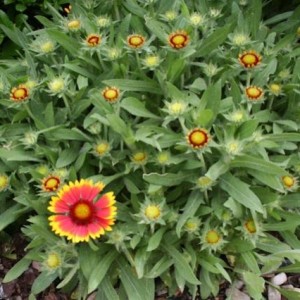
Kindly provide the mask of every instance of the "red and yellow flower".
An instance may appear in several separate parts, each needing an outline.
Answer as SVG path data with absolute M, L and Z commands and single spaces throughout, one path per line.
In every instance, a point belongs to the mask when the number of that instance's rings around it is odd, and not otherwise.
M 207 130 L 203 129 L 196 128 L 192 130 L 187 134 L 186 139 L 190 146 L 195 149 L 199 149 L 205 147 L 208 143 L 210 140 L 210 136 Z
M 115 87 L 107 87 L 102 91 L 102 95 L 106 101 L 111 102 L 115 102 L 119 99 L 120 93 L 119 89 Z
M 115 197 L 113 192 L 104 193 L 101 197 L 99 194 L 101 193 L 105 186 L 102 182 L 95 183 L 91 180 L 81 179 L 80 181 L 70 182 L 62 187 L 56 196 L 52 197 L 48 210 L 56 214 L 49 217 L 51 229 L 59 236 L 63 236 L 74 243 L 83 242 L 87 242 L 91 239 L 95 239 L 105 234 L 105 231 L 111 231 L 115 221 L 116 214 Z
M 258 53 L 253 50 L 249 50 L 251 51 L 246 51 L 241 54 L 239 54 L 239 60 L 240 64 L 244 66 L 246 68 L 252 68 L 256 66 L 261 63 L 262 58 Z
M 251 100 L 257 100 L 261 99 L 261 98 L 263 95 L 264 94 L 262 89 L 260 87 L 254 86 L 250 86 L 245 89 L 245 93 L 248 99 Z
M 42 180 L 42 190 L 46 192 L 55 192 L 59 187 L 61 182 L 60 177 L 52 175 L 50 175 L 46 177 Z
M 88 35 L 85 40 L 88 47 L 95 47 L 101 44 L 102 39 L 100 35 L 98 34 L 93 34 L 95 33 Z
M 17 87 L 12 88 L 10 95 L 10 99 L 15 102 L 22 102 L 28 99 L 30 94 L 29 91 L 29 89 L 23 84 L 21 84 Z
M 189 42 L 189 36 L 186 31 L 178 31 L 171 33 L 168 37 L 168 41 L 170 46 L 175 49 L 180 49 L 186 47 Z
M 144 45 L 145 41 L 145 37 L 141 36 L 143 35 L 134 34 L 133 35 L 129 35 L 127 38 L 127 43 L 129 47 L 134 48 L 140 48 Z

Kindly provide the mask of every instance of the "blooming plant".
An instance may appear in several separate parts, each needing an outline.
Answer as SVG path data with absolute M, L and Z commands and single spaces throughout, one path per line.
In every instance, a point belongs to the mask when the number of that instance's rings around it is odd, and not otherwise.
M 4 238 L 20 216 L 22 231 L 28 242 L 25 255 L 6 275 L 4 283 L 17 278 L 34 261 L 39 263 L 41 272 L 32 285 L 31 300 L 53 283 L 76 299 L 85 299 L 91 293 L 96 293 L 96 299 L 154 300 L 155 296 L 155 283 L 167 286 L 169 296 L 186 289 L 193 298 L 205 299 L 218 294 L 220 284 L 226 281 L 233 286 L 236 280 L 244 280 L 248 294 L 255 300 L 263 299 L 269 272 L 299 270 L 299 210 L 300 135 L 299 74 L 300 69 L 299 48 L 300 9 L 265 19 L 263 12 L 263 1 L 218 1 L 216 7 L 210 1 L 174 0 L 152 0 L 96 1 L 90 0 L 72 2 L 67 16 L 48 4 L 52 18 L 36 16 L 42 27 L 36 31 L 28 25 L 21 31 L 2 15 L 1 30 L 19 47 L 18 56 L 13 59 L 0 61 L 1 124 L 0 173 L 0 229 Z M 298 292 L 278 288 L 283 295 L 297 300 Z M 288 259 L 289 266 L 280 267 Z

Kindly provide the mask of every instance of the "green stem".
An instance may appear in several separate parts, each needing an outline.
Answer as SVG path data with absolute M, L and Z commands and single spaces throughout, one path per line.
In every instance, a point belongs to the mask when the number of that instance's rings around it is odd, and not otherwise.
M 249 70 L 247 74 L 246 87 L 250 86 L 251 78 L 252 73 L 251 73 Z
M 120 14 L 118 4 L 118 0 L 114 0 L 114 7 L 115 15 L 117 20 L 120 20 Z
M 135 263 L 132 257 L 132 256 L 125 245 L 122 247 L 122 250 L 128 260 L 132 267 L 135 267 Z
M 197 155 L 200 160 L 202 163 L 203 167 L 203 171 L 206 173 L 207 172 L 207 168 L 206 163 L 204 159 L 203 153 L 202 152 L 198 152 Z
M 39 134 L 54 130 L 58 128 L 60 128 L 64 126 L 62 125 L 58 125 L 54 126 L 41 130 L 36 133 Z
M 67 98 L 65 94 L 62 95 L 62 96 L 65 106 L 67 109 L 68 113 L 70 117 L 71 120 L 72 118 L 72 114 L 68 99 Z
M 188 130 L 185 125 L 184 122 L 184 118 L 183 117 L 179 117 L 178 119 L 182 128 L 183 131 L 188 131 Z

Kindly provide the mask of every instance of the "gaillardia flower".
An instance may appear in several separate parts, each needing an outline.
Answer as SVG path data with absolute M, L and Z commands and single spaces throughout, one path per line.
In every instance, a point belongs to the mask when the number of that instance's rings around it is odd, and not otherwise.
M 253 220 L 249 219 L 251 220 L 248 220 L 243 224 L 244 228 L 245 229 L 247 233 L 251 234 L 255 234 L 257 231 L 256 226 Z
M 46 177 L 42 180 L 42 190 L 46 192 L 55 192 L 59 187 L 61 183 L 61 181 L 59 177 L 58 176 L 50 175 Z
M 210 252 L 211 250 L 215 251 L 219 249 L 226 243 L 224 240 L 222 235 L 219 230 L 215 229 L 211 229 L 207 228 L 204 232 L 201 238 L 202 245 L 202 249 L 206 249 L 207 248 Z
M 132 34 L 127 37 L 127 45 L 132 48 L 140 48 L 144 45 L 145 41 L 145 38 L 141 35 L 136 34 Z
M 256 101 L 260 99 L 263 95 L 263 91 L 260 87 L 254 86 L 250 86 L 245 89 L 245 93 L 248 99 L 251 100 L 256 100 Z
M 253 50 L 249 50 L 251 51 L 246 51 L 241 54 L 239 54 L 239 62 L 246 68 L 251 68 L 256 66 L 261 63 L 262 58 L 258 53 Z
M 9 180 L 8 176 L 4 174 L 0 174 L 0 192 L 6 190 L 8 186 L 9 182 Z
M 69 21 L 68 21 L 66 25 L 69 30 L 72 31 L 78 31 L 81 27 L 81 21 L 78 19 L 74 19 Z
M 110 148 L 110 147 L 109 143 L 105 141 L 100 141 L 102 142 L 97 143 L 94 147 L 95 154 L 100 157 L 102 157 L 106 154 L 107 154 Z
M 293 191 L 297 189 L 298 187 L 298 182 L 296 177 L 290 175 L 286 175 L 281 178 L 281 180 L 283 185 L 286 190 Z
M 51 252 L 53 253 L 49 253 L 46 259 L 45 263 L 46 267 L 50 269 L 50 270 L 54 270 L 60 267 L 62 262 L 61 256 L 57 253 L 55 252 Z
M 170 46 L 175 49 L 180 49 L 186 47 L 189 42 L 189 36 L 186 31 L 178 31 L 171 33 L 168 37 L 168 41 Z
M 196 128 L 192 130 L 187 134 L 186 139 L 190 146 L 195 149 L 199 149 L 205 147 L 208 143 L 210 140 L 210 136 L 207 130 L 203 129 Z
M 269 85 L 269 89 L 272 94 L 276 96 L 277 96 L 281 93 L 282 89 L 281 85 L 280 85 L 276 83 L 272 83 Z
M 140 165 L 142 165 L 146 164 L 148 157 L 148 156 L 147 152 L 143 151 L 138 151 L 134 153 L 131 158 L 134 163 Z
M 70 182 L 62 187 L 62 189 L 57 194 L 57 196 L 52 197 L 48 210 L 56 214 L 49 217 L 50 224 L 51 228 L 57 235 L 66 237 L 74 243 L 83 242 L 87 242 L 91 239 L 95 239 L 105 234 L 105 231 L 112 231 L 111 225 L 115 223 L 116 210 L 115 201 L 115 197 L 113 192 L 108 192 L 101 196 L 98 195 L 103 189 L 105 185 L 102 182 L 94 183 L 90 180 L 82 179 L 80 181 Z
M 110 103 L 115 102 L 119 99 L 120 93 L 119 89 L 115 87 L 107 87 L 102 91 L 102 95 L 105 100 Z
M 98 34 L 90 34 L 86 37 L 85 41 L 87 46 L 90 47 L 95 47 L 101 44 L 102 39 L 100 35 Z
M 22 84 L 21 84 L 17 87 L 15 87 L 11 90 L 10 97 L 11 100 L 18 103 L 21 102 L 26 101 L 29 97 L 29 90 L 26 85 Z

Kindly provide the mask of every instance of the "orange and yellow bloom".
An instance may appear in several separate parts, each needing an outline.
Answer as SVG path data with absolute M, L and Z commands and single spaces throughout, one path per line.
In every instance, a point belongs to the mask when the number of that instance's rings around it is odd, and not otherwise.
M 187 46 L 189 42 L 189 36 L 186 31 L 178 31 L 171 33 L 168 38 L 169 45 L 173 48 L 175 49 L 179 49 L 183 48 Z
M 260 87 L 254 86 L 250 86 L 245 89 L 245 93 L 248 99 L 251 100 L 260 100 L 262 98 L 263 94 L 264 94 L 262 89 Z
M 142 35 L 134 34 L 127 37 L 127 45 L 132 48 L 140 48 L 144 45 L 145 41 L 145 39 Z
M 196 128 L 192 130 L 187 134 L 186 139 L 190 146 L 195 149 L 199 149 L 205 147 L 208 143 L 210 140 L 210 136 L 208 132 L 204 129 L 203 129 Z
M 239 60 L 240 64 L 244 66 L 246 68 L 252 68 L 256 66 L 261 63 L 262 58 L 258 53 L 253 50 L 249 50 L 251 51 L 246 51 L 241 54 L 239 54 Z
M 113 192 L 104 193 L 101 197 L 99 194 L 101 193 L 105 186 L 102 182 L 94 183 L 90 180 L 82 179 L 80 181 L 70 182 L 62 187 L 56 196 L 52 197 L 48 210 L 55 214 L 49 217 L 50 225 L 51 228 L 57 235 L 66 237 L 69 240 L 74 243 L 83 242 L 87 242 L 91 239 L 95 239 L 105 234 L 105 231 L 111 231 L 115 221 L 116 214 L 115 197 Z
M 23 84 L 21 84 L 17 87 L 12 88 L 10 95 L 10 99 L 15 102 L 19 103 L 20 102 L 26 101 L 29 97 L 30 93 L 29 94 L 29 89 Z
M 46 192 L 55 192 L 59 188 L 61 181 L 59 177 L 58 176 L 50 175 L 49 176 L 43 179 L 42 182 L 42 190 Z
M 107 87 L 102 91 L 102 95 L 104 99 L 108 102 L 115 102 L 119 99 L 120 93 L 119 89 L 115 87 Z
M 86 41 L 86 45 L 89 47 L 95 47 L 101 44 L 102 39 L 100 35 L 96 34 L 91 34 L 87 36 L 85 40 Z

